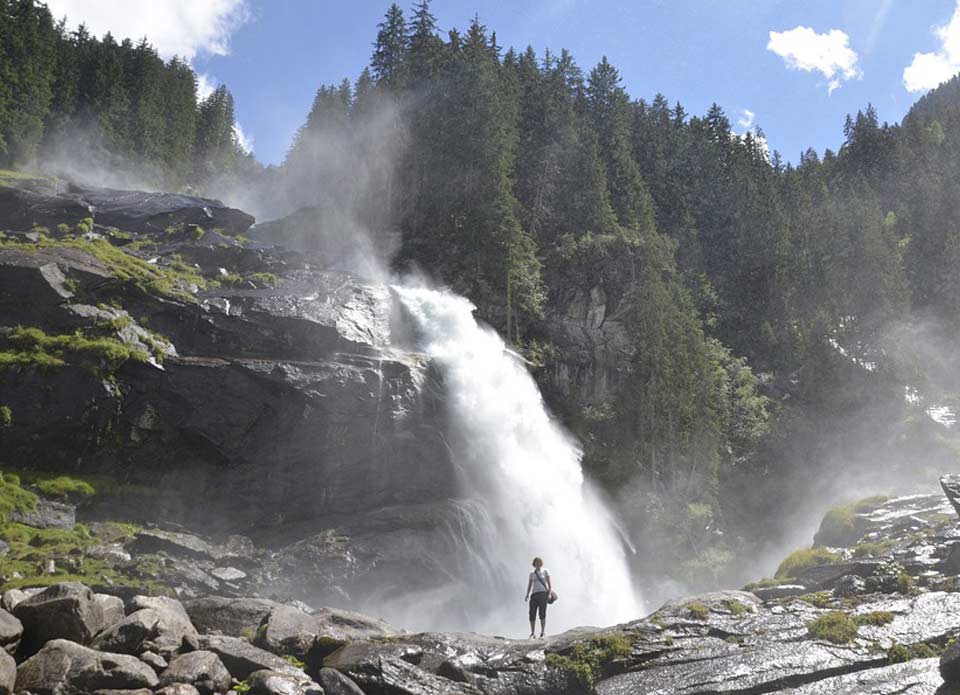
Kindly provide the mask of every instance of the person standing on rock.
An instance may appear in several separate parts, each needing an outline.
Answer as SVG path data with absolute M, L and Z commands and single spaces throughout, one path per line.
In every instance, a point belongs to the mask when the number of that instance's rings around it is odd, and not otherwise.
M 545 632 L 546 612 L 549 598 L 552 592 L 552 583 L 548 569 L 543 568 L 543 560 L 539 557 L 535 557 L 532 562 L 533 570 L 529 575 L 528 584 L 524 600 L 529 602 L 530 639 L 535 638 L 535 630 L 536 618 L 538 612 L 541 625 L 540 639 L 544 637 Z

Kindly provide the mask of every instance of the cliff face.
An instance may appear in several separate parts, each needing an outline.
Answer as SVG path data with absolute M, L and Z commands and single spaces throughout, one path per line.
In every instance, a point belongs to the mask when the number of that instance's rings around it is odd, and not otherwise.
M 9 424 L 0 428 L 0 463 L 3 467 L 102 476 L 109 491 L 84 512 L 143 521 L 164 520 L 219 534 L 255 530 L 270 543 L 283 544 L 335 527 L 377 559 L 387 550 L 378 540 L 384 515 L 391 516 L 396 536 L 412 525 L 409 542 L 425 538 L 423 507 L 437 506 L 429 516 L 441 525 L 454 489 L 453 469 L 439 430 L 440 404 L 436 380 L 422 357 L 397 347 L 403 332 L 388 288 L 365 283 L 347 274 L 326 269 L 321 258 L 290 252 L 243 236 L 254 219 L 215 201 L 176 195 L 83 189 L 41 180 L 16 180 L 0 187 L 0 360 L 0 403 L 9 410 Z

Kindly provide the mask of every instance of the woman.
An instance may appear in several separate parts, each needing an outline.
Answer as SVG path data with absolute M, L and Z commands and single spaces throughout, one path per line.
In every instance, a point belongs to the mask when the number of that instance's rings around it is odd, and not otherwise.
M 549 572 L 543 566 L 543 560 L 536 556 L 531 563 L 534 569 L 530 572 L 526 594 L 524 600 L 529 602 L 530 639 L 534 639 L 536 618 L 538 611 L 541 625 L 540 639 L 544 637 L 545 631 L 546 610 L 549 596 L 552 591 L 552 583 Z

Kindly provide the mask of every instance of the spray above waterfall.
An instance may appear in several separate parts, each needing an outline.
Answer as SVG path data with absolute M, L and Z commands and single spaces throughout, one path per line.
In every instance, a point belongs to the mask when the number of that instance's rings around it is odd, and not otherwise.
M 470 624 L 458 627 L 493 633 L 523 631 L 525 618 L 521 601 L 532 556 L 543 556 L 555 579 L 555 586 L 561 598 L 548 615 L 548 628 L 554 632 L 579 625 L 606 625 L 634 618 L 642 613 L 628 570 L 627 549 L 608 510 L 583 477 L 580 465 L 581 452 L 575 441 L 549 416 L 534 380 L 496 332 L 477 323 L 473 315 L 475 307 L 464 297 L 427 288 L 393 287 L 419 334 L 419 347 L 440 368 L 447 393 L 449 441 L 460 480 L 465 509 L 461 558 L 456 559 L 463 575 L 462 599 L 470 604 L 462 612 Z

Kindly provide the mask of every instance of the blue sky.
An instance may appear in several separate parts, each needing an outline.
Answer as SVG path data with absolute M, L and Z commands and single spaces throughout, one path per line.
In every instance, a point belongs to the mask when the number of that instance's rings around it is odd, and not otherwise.
M 960 69 L 960 0 L 652 0 L 629 2 L 621 0 L 433 0 L 432 7 L 442 30 L 466 26 L 475 13 L 497 35 L 500 45 L 556 50 L 568 48 L 586 72 L 605 54 L 619 69 L 630 95 L 650 99 L 659 91 L 688 110 L 700 115 L 716 100 L 736 125 L 740 121 L 762 127 L 771 146 L 793 162 L 808 145 L 821 150 L 840 146 L 844 115 L 873 102 L 882 120 L 899 121 L 912 103 L 930 87 Z M 377 26 L 390 2 L 375 0 L 139 0 L 50 0 L 51 10 L 73 22 L 86 21 L 95 33 L 147 35 L 163 54 L 185 53 L 206 81 L 226 83 L 235 96 L 238 123 L 260 161 L 280 163 L 296 128 L 303 122 L 318 86 L 356 77 L 368 61 Z

